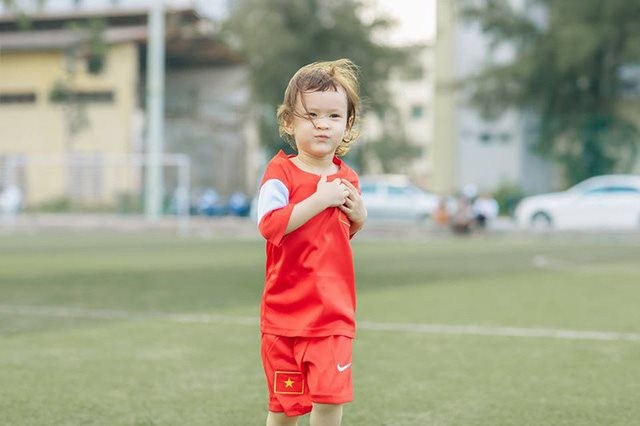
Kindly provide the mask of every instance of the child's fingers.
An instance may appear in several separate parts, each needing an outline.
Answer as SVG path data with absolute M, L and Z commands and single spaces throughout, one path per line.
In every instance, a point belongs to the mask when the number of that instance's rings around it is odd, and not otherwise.
M 345 188 L 347 188 L 349 193 L 349 197 L 355 200 L 359 195 L 356 188 L 347 181 L 344 181 L 343 179 L 343 184 Z
M 349 199 L 350 199 L 355 202 L 359 200 L 360 198 L 360 194 L 355 191 L 350 191 L 349 194 Z
M 342 183 L 346 186 L 352 191 L 356 193 L 358 192 L 356 188 L 352 183 L 345 179 L 342 179 Z

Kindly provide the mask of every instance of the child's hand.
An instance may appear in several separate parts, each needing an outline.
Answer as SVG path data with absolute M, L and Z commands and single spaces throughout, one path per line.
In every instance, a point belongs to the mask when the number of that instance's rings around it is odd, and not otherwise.
M 367 212 L 361 197 L 356 188 L 346 179 L 342 179 L 342 183 L 348 190 L 348 195 L 344 203 L 338 207 L 343 211 L 354 224 L 361 225 L 366 221 L 367 216 Z
M 315 194 L 323 205 L 330 207 L 337 207 L 344 204 L 349 194 L 348 188 L 342 183 L 340 179 L 336 179 L 330 182 L 327 179 L 327 175 L 322 175 L 317 185 L 316 193 Z

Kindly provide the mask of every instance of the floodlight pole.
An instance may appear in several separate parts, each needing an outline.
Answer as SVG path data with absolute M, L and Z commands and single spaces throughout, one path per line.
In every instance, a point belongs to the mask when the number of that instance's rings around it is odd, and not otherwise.
M 163 178 L 161 157 L 163 153 L 164 121 L 164 93 L 165 31 L 165 13 L 163 0 L 155 0 L 152 4 L 148 19 L 147 70 L 146 75 L 147 123 L 146 148 L 148 159 L 145 182 L 145 213 L 148 220 L 156 220 L 161 216 L 162 210 Z

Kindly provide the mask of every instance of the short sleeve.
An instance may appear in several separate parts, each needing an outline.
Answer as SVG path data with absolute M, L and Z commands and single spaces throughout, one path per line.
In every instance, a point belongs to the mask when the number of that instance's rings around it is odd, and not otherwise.
M 277 246 L 280 246 L 283 238 L 295 204 L 289 204 L 282 208 L 274 210 L 266 214 L 259 223 L 259 229 L 264 238 L 268 241 Z
M 260 232 L 266 240 L 277 246 L 280 245 L 285 234 L 294 205 L 289 202 L 290 198 L 289 190 L 287 184 L 288 178 L 284 170 L 276 163 L 271 163 L 265 172 L 259 192 L 257 209 L 258 227 Z

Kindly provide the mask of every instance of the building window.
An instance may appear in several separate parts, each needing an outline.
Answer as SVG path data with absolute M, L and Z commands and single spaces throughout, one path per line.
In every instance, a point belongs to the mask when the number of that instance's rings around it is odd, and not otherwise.
M 75 101 L 89 103 L 113 103 L 115 96 L 113 91 L 74 91 L 72 96 Z M 68 102 L 70 97 L 70 93 L 68 92 L 62 91 L 51 97 L 51 102 L 57 103 Z
M 479 136 L 479 141 L 483 144 L 489 144 L 491 141 L 492 137 L 490 133 L 488 132 L 481 132 Z
M 36 102 L 36 94 L 33 92 L 21 92 L 19 93 L 0 93 L 0 104 L 31 104 Z
M 419 105 L 413 105 L 411 108 L 411 117 L 414 119 L 418 119 L 423 117 L 424 115 L 424 110 L 423 106 Z

